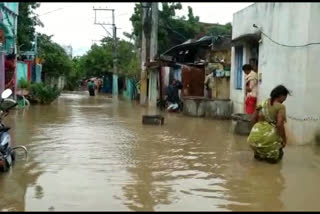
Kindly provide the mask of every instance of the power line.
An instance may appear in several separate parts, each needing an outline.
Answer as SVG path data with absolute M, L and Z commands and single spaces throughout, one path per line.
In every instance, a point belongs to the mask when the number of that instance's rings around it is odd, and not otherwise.
M 170 27 L 169 26 L 169 25 L 166 26 L 162 24 L 159 24 L 159 26 L 166 28 L 170 30 L 174 33 L 180 36 L 181 38 L 186 39 L 187 39 L 185 36 L 178 32 L 174 30 Z
M 40 16 L 46 15 L 54 12 L 57 11 L 68 8 L 75 6 L 73 4 L 69 4 L 71 5 L 63 6 L 63 8 L 60 8 L 50 11 L 44 13 L 39 15 L 35 15 L 39 17 Z
M 60 8 L 56 9 L 52 11 L 47 12 L 43 14 L 38 15 L 38 17 L 48 14 L 49 14 L 56 11 L 64 9 L 65 8 Z
M 131 12 L 125 12 L 127 13 L 122 13 L 116 16 L 118 17 L 127 15 Z M 104 18 L 108 19 L 111 19 L 113 17 L 111 16 L 109 16 Z
M 254 24 L 253 27 L 258 28 L 261 33 L 271 41 L 276 44 L 284 47 L 291 47 L 295 48 L 300 47 L 306 47 L 312 45 L 320 45 L 320 42 L 306 43 L 308 44 L 300 45 L 290 45 L 282 44 L 278 42 L 275 41 L 266 34 L 259 28 L 258 27 L 258 26 Z

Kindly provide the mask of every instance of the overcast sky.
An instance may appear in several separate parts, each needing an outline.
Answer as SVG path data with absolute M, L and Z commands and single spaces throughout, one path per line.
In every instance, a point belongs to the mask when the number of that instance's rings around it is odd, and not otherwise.
M 123 32 L 132 32 L 132 26 L 130 20 L 129 20 L 134 10 L 134 3 L 111 3 L 107 2 L 101 3 L 57 3 L 54 2 L 50 3 L 41 3 L 41 6 L 35 11 L 45 26 L 42 28 L 37 26 L 37 31 L 49 35 L 54 35 L 52 40 L 62 45 L 71 45 L 73 48 L 73 55 L 82 55 L 88 50 L 95 40 L 99 40 L 109 34 L 100 26 L 94 24 L 95 14 L 93 7 L 98 8 L 102 8 L 115 9 L 115 21 L 117 28 L 121 28 L 117 32 L 117 36 L 124 39 Z M 226 24 L 228 22 L 232 22 L 232 15 L 236 12 L 252 4 L 253 3 L 182 3 L 183 9 L 177 12 L 177 16 L 187 15 L 187 7 L 191 6 L 195 15 L 199 16 L 201 22 Z M 97 14 L 97 21 L 112 24 L 112 11 L 99 11 Z M 112 34 L 112 30 L 111 26 L 106 26 L 108 31 Z

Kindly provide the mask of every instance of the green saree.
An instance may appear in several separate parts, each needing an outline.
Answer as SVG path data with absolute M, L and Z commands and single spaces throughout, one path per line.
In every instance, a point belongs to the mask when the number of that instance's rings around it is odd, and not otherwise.
M 276 128 L 276 118 L 279 110 L 285 110 L 285 106 L 279 103 L 275 103 L 272 107 L 269 103 L 269 99 L 268 99 L 258 106 L 257 109 L 262 116 L 264 117 L 264 121 L 260 121 L 256 123 L 253 127 L 247 140 L 247 141 L 254 152 L 256 157 L 259 159 L 268 159 L 277 160 L 281 159 L 282 155 L 283 155 L 282 150 L 282 138 L 278 134 Z

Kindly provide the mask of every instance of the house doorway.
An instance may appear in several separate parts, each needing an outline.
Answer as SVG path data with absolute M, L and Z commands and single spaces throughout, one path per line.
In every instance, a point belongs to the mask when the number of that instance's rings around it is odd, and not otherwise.
M 245 90 L 245 112 L 248 114 L 252 114 L 256 108 L 258 102 L 259 86 L 259 73 L 258 75 L 259 70 L 258 66 L 259 52 L 259 44 L 257 41 L 253 41 L 249 43 L 247 52 L 249 57 L 248 56 L 246 64 L 250 64 L 253 71 L 246 77 L 246 85 L 250 84 L 251 86 L 250 88 L 251 90 L 249 91 Z M 253 82 L 254 84 L 255 85 L 251 85 Z

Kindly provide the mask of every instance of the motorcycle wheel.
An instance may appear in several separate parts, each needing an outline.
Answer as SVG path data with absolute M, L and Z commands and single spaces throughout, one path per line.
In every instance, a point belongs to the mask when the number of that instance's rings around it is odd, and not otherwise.
M 12 161 L 14 162 L 16 157 L 16 152 L 14 151 L 11 152 Z
M 8 170 L 8 165 L 6 161 L 4 161 L 4 164 L 0 167 L 0 171 L 3 172 L 7 172 Z

